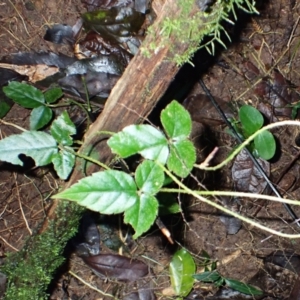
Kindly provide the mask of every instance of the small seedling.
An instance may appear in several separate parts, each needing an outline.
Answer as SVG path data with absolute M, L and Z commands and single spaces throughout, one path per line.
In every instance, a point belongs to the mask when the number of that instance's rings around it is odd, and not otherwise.
M 242 138 L 246 139 L 256 132 L 261 129 L 264 123 L 264 119 L 261 113 L 257 109 L 253 107 L 248 105 L 243 105 L 239 110 L 239 122 L 235 121 L 231 121 L 233 126 L 237 132 Z M 253 154 L 267 160 L 271 159 L 274 155 L 276 150 L 276 143 L 274 137 L 272 133 L 268 131 L 264 131 L 257 135 L 254 139 L 254 141 L 250 143 L 249 148 Z
M 197 280 L 204 283 L 211 283 L 215 285 L 217 287 L 226 286 L 241 293 L 253 296 L 258 296 L 263 294 L 264 293 L 260 290 L 252 286 L 237 280 L 231 279 L 221 276 L 217 270 L 217 264 L 216 262 L 212 262 L 210 266 L 206 266 L 204 272 L 197 274 L 193 275 L 192 277 Z M 208 258 L 210 260 L 209 255 Z
M 13 81 L 8 84 L 10 85 L 3 88 L 5 95 L 16 103 L 22 106 L 22 107 L 32 109 L 30 116 L 30 130 L 37 130 L 42 128 L 48 124 L 51 120 L 53 116 L 53 112 L 50 105 L 59 100 L 63 95 L 61 88 L 53 88 L 46 91 L 44 93 L 38 89 L 30 85 Z

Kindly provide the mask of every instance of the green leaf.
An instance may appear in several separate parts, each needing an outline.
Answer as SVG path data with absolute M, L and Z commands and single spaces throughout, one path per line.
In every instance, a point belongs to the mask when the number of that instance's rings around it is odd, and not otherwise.
M 44 96 L 42 92 L 36 88 L 30 85 L 13 81 L 14 82 L 10 82 L 8 86 L 4 87 L 3 90 L 6 96 L 12 99 L 13 101 L 26 108 L 35 108 L 40 106 L 44 104 L 45 102 Z
M 9 101 L 5 99 L 0 99 L 0 119 L 4 117 L 10 110 L 13 105 L 13 103 L 10 99 L 11 103 L 7 102 Z
M 164 173 L 160 167 L 154 162 L 149 160 L 145 160 L 138 166 L 135 173 L 135 177 L 136 183 L 141 192 L 146 193 L 144 194 L 154 195 L 158 192 L 163 185 L 164 181 Z
M 146 194 L 142 194 L 139 198 L 134 204 L 134 205 L 129 208 L 125 211 L 124 218 L 125 223 L 131 224 L 135 231 L 133 238 L 139 237 L 143 233 L 147 231 L 154 223 L 158 213 L 158 201 L 154 196 Z
M 177 296 L 183 297 L 189 294 L 193 286 L 194 282 L 193 274 L 195 273 L 195 263 L 193 257 L 184 249 L 179 249 L 174 255 L 170 264 L 170 271 L 171 283 L 174 290 Z
M 220 287 L 224 285 L 225 281 L 226 280 L 222 277 L 219 278 L 219 279 L 214 282 L 214 284 L 216 287 Z
M 128 174 L 124 172 L 112 170 L 103 171 L 95 173 L 81 180 L 64 191 L 51 197 L 54 198 L 59 198 L 77 202 L 80 205 L 89 208 L 90 210 L 97 211 L 104 214 L 114 214 L 124 212 L 138 201 L 137 187 L 132 177 Z
M 47 103 L 53 103 L 55 102 L 63 96 L 63 93 L 61 88 L 56 87 L 46 91 L 44 94 L 44 97 Z
M 173 172 L 178 176 L 184 178 L 189 175 L 196 161 L 196 153 L 195 148 L 192 142 L 188 140 L 183 140 L 175 143 L 171 144 L 170 149 L 171 149 L 169 159 L 168 157 L 167 165 L 169 170 Z
M 131 125 L 126 127 L 120 132 L 113 135 L 107 142 L 112 151 L 120 156 L 124 158 L 131 156 L 138 153 L 142 155 L 145 159 L 156 160 L 163 164 L 165 164 L 167 160 L 169 152 L 167 139 L 160 131 L 153 127 L 149 125 Z
M 174 100 L 161 112 L 161 121 L 164 128 L 168 136 L 174 140 L 181 140 L 186 138 L 190 135 L 192 127 L 192 123 L 190 115 L 187 110 L 184 109 L 184 107 Z
M 193 279 L 194 278 L 199 281 L 207 283 L 212 283 L 217 281 L 221 278 L 220 274 L 216 271 L 207 271 L 202 273 L 193 275 Z
M 22 154 L 32 157 L 35 162 L 36 166 L 43 166 L 51 163 L 53 155 L 57 153 L 57 146 L 56 142 L 52 136 L 44 132 L 31 131 L 27 131 L 20 134 L 13 135 L 3 139 L 0 142 L 0 160 L 8 162 L 17 165 L 23 165 L 23 162 L 19 159 L 19 155 Z
M 178 203 L 178 201 L 173 194 L 167 193 L 159 193 L 157 196 L 159 203 L 159 216 L 167 215 L 171 214 L 175 214 L 180 212 L 180 207 Z
M 268 131 L 264 131 L 258 135 L 254 138 L 254 143 L 256 151 L 257 150 L 260 157 L 266 160 L 270 159 L 274 156 L 276 149 L 276 143 L 273 134 Z
M 292 105 L 288 105 L 288 107 L 292 107 L 292 111 L 291 118 L 292 120 L 296 119 L 296 118 L 298 111 L 299 107 L 300 109 L 300 102 L 298 102 Z
M 43 127 L 49 123 L 52 117 L 52 113 L 53 114 L 51 109 L 45 106 L 40 106 L 35 108 L 31 111 L 30 118 L 30 130 L 37 130 Z
M 72 171 L 75 164 L 75 156 L 73 153 L 66 151 L 61 151 L 59 152 L 53 156 L 52 161 L 55 170 L 60 179 L 66 180 Z
M 211 265 L 211 271 L 212 271 L 216 270 L 217 266 L 217 262 L 215 261 L 213 261 Z
M 235 290 L 248 295 L 254 295 L 252 296 L 259 295 L 263 295 L 263 292 L 260 290 L 252 286 L 236 280 L 225 278 L 225 282 L 227 286 Z
M 246 135 L 249 136 L 256 132 L 258 130 L 263 126 L 264 120 L 262 115 L 258 110 L 253 107 L 248 105 L 245 105 L 240 108 L 239 113 L 239 117 Z
M 51 126 L 50 130 L 52 135 L 58 143 L 59 143 L 66 146 L 70 146 L 73 144 L 73 140 L 71 136 L 72 135 L 76 134 L 76 128 L 66 111 L 65 111 L 55 120 L 54 120 Z

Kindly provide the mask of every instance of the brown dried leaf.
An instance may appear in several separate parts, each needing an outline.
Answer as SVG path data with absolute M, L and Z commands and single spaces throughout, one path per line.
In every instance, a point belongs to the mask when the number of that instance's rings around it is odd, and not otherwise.
M 234 162 L 232 169 L 232 177 L 235 184 L 235 188 L 239 191 L 255 193 L 262 193 L 265 188 L 267 184 L 263 177 L 259 171 L 254 165 L 252 161 L 246 151 L 242 150 L 237 156 Z M 262 168 L 269 177 L 270 171 L 270 163 L 261 159 L 257 159 Z
M 99 255 L 87 257 L 82 257 L 83 260 L 98 276 L 117 279 L 121 281 L 128 282 L 137 280 L 147 275 L 149 271 L 148 266 L 141 261 L 129 258 L 124 256 L 111 254 L 99 254 Z
M 40 81 L 46 78 L 59 72 L 59 68 L 55 67 L 48 66 L 44 64 L 36 65 L 14 65 L 12 64 L 0 63 L 0 67 L 3 68 L 13 70 L 22 75 L 28 76 L 29 81 L 34 83 L 38 81 Z

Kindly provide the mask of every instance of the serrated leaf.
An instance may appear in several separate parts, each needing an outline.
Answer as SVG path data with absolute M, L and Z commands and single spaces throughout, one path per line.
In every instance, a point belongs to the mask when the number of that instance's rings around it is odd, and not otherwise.
M 44 132 L 31 131 L 27 131 L 20 134 L 13 135 L 3 139 L 0 142 L 0 160 L 8 162 L 17 165 L 23 165 L 23 162 L 19 159 L 19 155 L 23 154 L 27 156 L 32 157 L 35 162 L 36 166 L 43 166 L 51 163 L 53 155 L 57 153 L 57 146 L 56 142 L 52 136 Z
M 40 106 L 35 108 L 31 111 L 30 118 L 30 130 L 37 130 L 43 127 L 49 123 L 52 117 L 53 113 L 51 109 L 45 106 Z
M 170 273 L 171 283 L 174 290 L 177 296 L 183 297 L 189 294 L 193 287 L 194 281 L 193 275 L 195 272 L 195 263 L 193 257 L 184 249 L 180 249 L 173 255 L 172 260 L 170 264 Z
M 154 195 L 158 192 L 163 185 L 164 181 L 164 173 L 160 167 L 154 162 L 149 160 L 145 160 L 138 166 L 135 172 L 135 177 L 136 183 L 141 192 L 146 193 L 144 194 Z
M 175 143 L 171 144 L 170 149 L 170 155 L 167 162 L 168 169 L 173 172 L 178 176 L 184 178 L 189 175 L 196 161 L 196 153 L 195 148 L 192 142 L 188 140 L 183 140 Z
M 254 138 L 254 142 L 255 148 L 258 152 L 259 156 L 264 159 L 267 160 L 271 159 L 274 155 L 276 150 L 276 143 L 274 137 L 272 133 L 268 131 L 263 131 Z
M 36 88 L 30 85 L 13 81 L 11 82 L 10 82 L 8 86 L 4 87 L 3 90 L 6 96 L 13 100 L 13 101 L 26 108 L 35 108 L 40 106 L 44 104 L 45 102 L 44 96 L 42 92 Z
M 258 130 L 263 126 L 264 120 L 262 115 L 258 110 L 253 107 L 248 105 L 245 105 L 240 108 L 239 113 L 239 117 L 242 124 L 242 126 L 247 136 L 249 136 L 254 133 Z
M 44 94 L 45 101 L 48 103 L 53 103 L 55 102 L 63 96 L 63 92 L 61 88 L 56 87 L 46 91 Z
M 154 196 L 146 194 L 142 194 L 136 202 L 129 208 L 125 211 L 124 218 L 125 223 L 129 223 L 134 228 L 135 232 L 132 238 L 136 238 L 140 236 L 150 228 L 154 223 L 158 213 L 158 201 Z
M 72 171 L 75 164 L 75 156 L 74 154 L 67 151 L 61 151 L 59 152 L 53 156 L 52 161 L 55 170 L 60 179 L 66 180 L 69 176 Z
M 142 155 L 146 159 L 156 160 L 163 164 L 166 162 L 169 152 L 167 140 L 163 133 L 153 127 L 149 125 L 131 125 L 126 127 L 120 132 L 112 136 L 107 142 L 112 151 L 120 156 L 124 158 L 131 156 L 138 153 Z
M 237 280 L 225 278 L 225 282 L 227 286 L 235 290 L 248 295 L 254 295 L 252 296 L 258 295 L 262 295 L 263 293 L 262 291 L 250 285 L 244 283 Z
M 66 111 L 64 111 L 57 119 L 53 121 L 50 130 L 52 135 L 58 143 L 59 143 L 66 146 L 71 146 L 73 143 L 72 135 L 76 134 L 76 128 Z
M 220 274 L 216 271 L 207 271 L 202 273 L 193 275 L 193 278 L 199 281 L 207 283 L 211 283 L 215 282 L 221 278 Z
M 176 101 L 172 101 L 161 113 L 161 122 L 168 136 L 174 140 L 179 140 L 187 138 L 191 132 L 192 127 L 192 123 L 190 115 L 188 111 L 181 105 Z
M 51 197 L 54 198 L 59 198 L 77 202 L 80 205 L 89 208 L 90 210 L 97 211 L 104 214 L 114 214 L 124 212 L 138 200 L 137 188 L 133 178 L 128 174 L 120 171 L 108 170 L 107 171 L 99 172 L 93 174 L 81 180 L 64 191 Z

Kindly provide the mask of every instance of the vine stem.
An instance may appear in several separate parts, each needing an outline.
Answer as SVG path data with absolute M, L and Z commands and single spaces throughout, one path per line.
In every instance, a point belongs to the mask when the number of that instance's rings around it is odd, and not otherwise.
M 264 195 L 260 194 L 252 193 L 239 192 L 229 191 L 193 191 L 199 195 L 212 196 L 221 196 L 240 197 L 244 197 L 258 199 L 262 199 L 272 201 L 274 201 L 296 205 L 300 205 L 300 201 L 293 200 L 291 199 L 279 198 L 275 196 Z M 160 189 L 160 191 L 161 192 L 175 193 L 190 194 L 190 193 L 185 190 L 181 189 L 165 188 Z
M 159 167 L 180 187 L 184 190 L 184 193 L 189 194 L 193 196 L 201 201 L 222 211 L 251 225 L 275 235 L 288 238 L 300 238 L 300 234 L 291 234 L 283 233 L 273 229 L 267 227 L 239 214 L 228 209 L 202 196 L 196 191 L 194 191 L 189 188 L 185 185 L 163 165 L 161 163 L 157 162 L 156 162 Z M 295 122 L 296 122 L 299 127 L 300 123 L 296 121 L 284 121 L 285 122 L 293 122 L 287 125 L 295 125 Z M 273 128 L 276 126 L 272 126 L 271 128 Z M 280 122 L 278 123 L 282 123 L 284 122 Z M 268 126 L 269 128 L 270 130 L 270 126 Z M 249 143 L 251 140 L 250 141 L 247 140 Z M 283 200 L 285 199 L 281 199 L 279 200 Z
M 300 126 L 300 121 L 286 120 L 287 121 L 282 121 L 270 124 L 260 129 L 253 134 L 237 147 L 226 159 L 219 164 L 215 166 L 211 167 L 207 167 L 200 164 L 201 165 L 195 165 L 195 167 L 204 170 L 209 171 L 213 171 L 217 170 L 221 168 L 231 161 L 240 151 L 248 145 L 250 144 L 250 142 L 254 140 L 256 136 L 257 136 L 263 132 L 277 127 L 288 126 L 286 125 L 295 126 Z
M 74 152 L 73 150 L 60 146 L 57 147 L 63 151 L 67 151 L 75 155 L 76 156 L 86 160 L 87 161 L 91 162 L 107 170 L 110 170 L 110 168 L 106 165 L 100 161 L 99 161 L 88 156 L 77 152 Z

